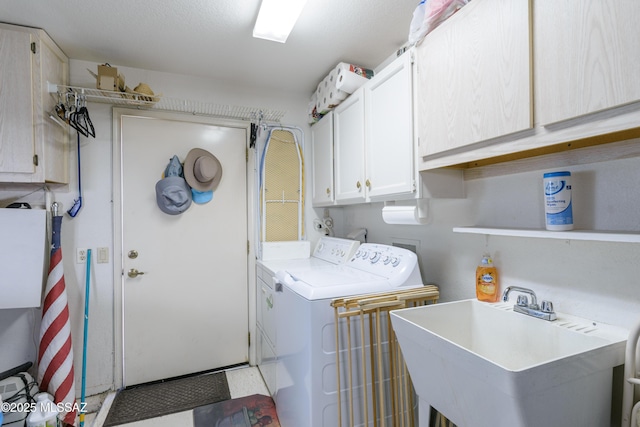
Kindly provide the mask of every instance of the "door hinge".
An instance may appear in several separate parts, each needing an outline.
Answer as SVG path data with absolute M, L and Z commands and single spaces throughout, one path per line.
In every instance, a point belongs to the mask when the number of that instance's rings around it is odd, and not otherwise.
M 37 154 L 33 156 L 33 164 L 36 166 L 38 166 L 39 162 L 38 160 L 38 156 Z
M 32 42 L 30 46 L 31 50 L 33 54 L 36 54 L 36 43 L 34 42 Z
M 251 339 L 250 332 L 248 332 L 248 345 L 250 348 L 251 344 Z
M 249 150 L 250 149 L 246 148 L 246 162 L 248 162 L 249 158 Z
M 250 242 L 251 241 L 247 240 L 247 254 L 250 254 Z

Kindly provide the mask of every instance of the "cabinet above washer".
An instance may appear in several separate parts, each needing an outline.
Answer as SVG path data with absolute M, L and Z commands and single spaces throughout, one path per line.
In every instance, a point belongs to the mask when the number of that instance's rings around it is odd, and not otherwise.
M 412 197 L 416 193 L 417 181 L 414 152 L 412 95 L 413 81 L 413 52 L 408 52 L 395 60 L 334 109 L 335 185 L 335 198 L 337 204 L 344 204 Z
M 416 164 L 418 158 L 415 126 L 416 120 L 414 82 L 415 78 L 414 51 L 413 48 L 394 60 L 312 127 L 314 163 L 313 206 L 342 205 L 371 202 L 418 199 L 424 197 L 464 197 L 462 173 L 458 171 L 431 171 L 425 181 Z M 333 168 L 333 186 L 329 186 L 327 172 Z M 428 187 L 431 178 L 438 182 L 433 189 Z M 332 159 L 327 157 L 332 146 Z M 441 185 L 443 180 L 447 182 L 446 186 Z

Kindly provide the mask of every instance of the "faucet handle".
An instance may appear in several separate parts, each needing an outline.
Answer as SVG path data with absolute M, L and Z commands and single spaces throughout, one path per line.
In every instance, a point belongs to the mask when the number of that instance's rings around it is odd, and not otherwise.
M 553 303 L 550 301 L 543 300 L 541 303 L 541 311 L 547 313 L 552 313 L 554 312 Z
M 517 300 L 517 304 L 518 306 L 527 307 L 529 304 L 528 297 L 525 295 L 518 295 Z

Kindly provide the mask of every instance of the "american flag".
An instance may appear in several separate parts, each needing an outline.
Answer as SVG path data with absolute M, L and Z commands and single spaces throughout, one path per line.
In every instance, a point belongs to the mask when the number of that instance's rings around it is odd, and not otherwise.
M 62 253 L 60 242 L 60 236 L 62 216 L 52 216 L 52 243 L 49 273 L 46 284 L 40 331 L 38 362 L 38 381 L 40 390 L 49 392 L 54 398 L 54 402 L 61 408 L 69 411 L 59 411 L 59 418 L 65 423 L 72 426 L 76 426 L 76 410 L 73 356 L 69 311 L 63 270 Z

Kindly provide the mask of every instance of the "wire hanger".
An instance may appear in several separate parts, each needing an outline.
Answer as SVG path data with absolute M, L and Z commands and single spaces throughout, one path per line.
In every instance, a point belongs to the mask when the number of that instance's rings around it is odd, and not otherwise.
M 86 137 L 90 136 L 95 138 L 95 130 L 89 115 L 88 109 L 86 107 L 86 99 L 85 95 L 74 94 L 73 98 L 74 100 L 73 111 L 69 117 L 69 125 L 81 134 Z
M 85 137 L 96 137 L 95 129 L 91 120 L 86 104 L 86 96 L 84 93 L 80 94 L 70 89 L 63 93 L 58 92 L 58 101 L 50 115 L 50 118 L 62 126 L 64 122 Z

